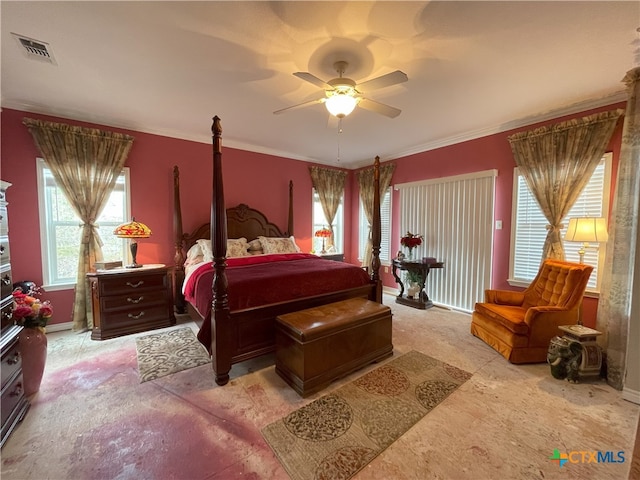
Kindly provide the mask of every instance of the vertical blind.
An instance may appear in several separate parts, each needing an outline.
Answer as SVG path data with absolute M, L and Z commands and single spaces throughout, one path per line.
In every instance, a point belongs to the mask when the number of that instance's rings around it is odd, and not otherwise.
M 400 226 L 402 236 L 408 231 L 415 234 L 422 234 L 424 238 L 422 245 L 417 248 L 417 258 L 432 257 L 444 262 L 444 269 L 432 269 L 426 284 L 426 292 L 434 303 L 469 312 L 473 310 L 475 302 L 484 300 L 484 290 L 490 288 L 492 259 L 495 185 L 496 169 L 476 173 L 403 184 L 394 186 L 400 191 Z

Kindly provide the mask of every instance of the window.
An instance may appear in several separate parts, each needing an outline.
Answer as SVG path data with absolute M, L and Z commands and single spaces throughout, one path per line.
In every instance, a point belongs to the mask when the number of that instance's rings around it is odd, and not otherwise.
M 546 227 L 548 223 L 534 197 L 528 187 L 524 178 L 516 167 L 514 174 L 513 215 L 510 272 L 510 285 L 527 286 L 538 272 L 542 257 L 542 251 L 547 232 Z M 564 227 L 561 234 L 563 239 L 570 217 L 607 217 L 608 207 L 612 154 L 608 152 L 600 162 L 587 185 L 563 221 Z M 592 293 L 598 291 L 600 277 L 599 272 L 604 262 L 605 244 L 586 249 L 584 263 L 594 266 L 587 288 Z M 582 244 L 564 241 L 565 257 L 567 261 L 579 262 L 578 251 Z
M 334 242 L 335 253 L 344 253 L 344 240 L 343 236 L 344 232 L 344 195 L 343 195 L 336 213 L 333 224 Z M 320 229 L 328 227 L 329 224 L 324 214 L 318 193 L 313 188 L 313 231 L 314 233 Z M 322 249 L 322 238 L 313 236 L 313 248 L 315 252 L 320 252 Z M 328 247 L 325 239 L 325 246 Z
M 76 284 L 79 248 L 80 221 L 61 189 L 57 185 L 50 170 L 42 159 L 38 159 L 38 187 L 43 267 L 43 280 L 48 290 L 52 287 L 67 288 Z M 112 233 L 115 227 L 129 218 L 129 168 L 124 168 L 104 209 L 97 222 L 99 234 L 104 244 L 102 248 L 105 261 L 126 259 L 128 254 L 126 240 L 115 237 Z
M 391 258 L 390 250 L 391 250 L 390 240 L 391 230 L 391 209 L 392 187 L 389 187 L 383 196 L 380 210 L 381 222 L 381 238 L 380 261 L 383 263 L 390 264 Z M 359 220 L 359 260 L 363 259 L 366 245 L 369 235 L 369 225 L 364 212 L 364 208 L 362 204 L 362 199 L 360 199 Z

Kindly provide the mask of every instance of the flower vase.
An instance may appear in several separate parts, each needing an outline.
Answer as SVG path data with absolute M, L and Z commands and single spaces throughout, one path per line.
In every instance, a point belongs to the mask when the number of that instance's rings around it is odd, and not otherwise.
M 414 299 L 418 299 L 419 294 L 421 290 L 421 288 L 420 284 L 415 282 L 411 282 L 408 288 L 407 292 L 407 296 Z
M 42 379 L 46 362 L 48 341 L 45 333 L 38 328 L 24 328 L 19 334 L 19 344 L 22 361 L 23 382 L 25 395 L 29 396 L 39 391 L 40 386 Z

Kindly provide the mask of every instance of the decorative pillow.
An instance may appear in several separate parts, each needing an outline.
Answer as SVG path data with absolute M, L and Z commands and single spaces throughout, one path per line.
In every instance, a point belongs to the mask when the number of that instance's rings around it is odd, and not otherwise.
M 243 237 L 236 239 L 227 239 L 227 258 L 249 256 L 248 249 L 247 239 Z M 201 247 L 204 261 L 213 261 L 213 255 L 211 241 L 207 239 L 201 239 L 196 242 Z
M 244 257 L 250 255 L 248 251 L 249 247 L 248 243 L 246 238 L 243 237 L 238 239 L 227 239 L 227 258 L 238 257 Z
M 255 239 L 250 242 L 248 242 L 248 249 L 250 252 L 262 250 L 262 245 L 259 239 Z
M 278 238 L 258 236 L 258 240 L 259 239 L 265 254 L 284 253 L 296 253 L 300 251 L 293 238 L 294 237 L 284 238 Z

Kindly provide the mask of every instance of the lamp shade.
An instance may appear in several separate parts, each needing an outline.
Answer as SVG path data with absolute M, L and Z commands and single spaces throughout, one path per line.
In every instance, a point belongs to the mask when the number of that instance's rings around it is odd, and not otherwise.
M 328 97 L 325 102 L 326 107 L 329 113 L 339 118 L 342 118 L 350 114 L 354 109 L 357 103 L 357 99 L 353 96 L 344 92 L 336 92 L 336 93 Z
M 149 227 L 142 223 L 135 221 L 135 217 L 131 222 L 124 223 L 116 227 L 113 233 L 118 237 L 123 238 L 146 238 L 150 237 L 152 233 Z
M 576 217 L 570 219 L 565 236 L 565 240 L 576 242 L 585 242 L 602 243 L 608 241 L 608 236 L 606 224 L 606 219 L 601 217 Z
M 316 231 L 314 235 L 317 237 L 327 238 L 331 236 L 331 230 L 330 230 L 326 228 L 322 228 L 322 229 Z

